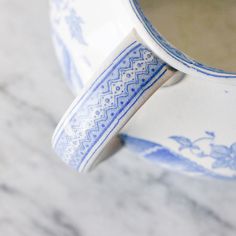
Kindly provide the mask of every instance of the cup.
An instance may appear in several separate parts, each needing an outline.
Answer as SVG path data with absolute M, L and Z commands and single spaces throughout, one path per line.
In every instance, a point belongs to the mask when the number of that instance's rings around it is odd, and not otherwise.
M 236 168 L 236 113 L 233 109 L 236 99 L 236 74 L 205 65 L 191 58 L 170 44 L 156 29 L 144 14 L 139 3 L 134 0 L 102 0 L 98 1 L 86 0 L 53 0 L 51 4 L 52 35 L 56 51 L 68 84 L 77 97 L 61 120 L 53 136 L 53 146 L 58 155 L 70 166 L 80 172 L 88 171 L 117 150 L 120 146 L 121 142 L 147 159 L 169 168 L 193 175 L 201 175 L 227 179 L 235 178 Z M 169 85 L 159 90 L 165 84 Z M 178 82 L 185 76 L 184 81 Z

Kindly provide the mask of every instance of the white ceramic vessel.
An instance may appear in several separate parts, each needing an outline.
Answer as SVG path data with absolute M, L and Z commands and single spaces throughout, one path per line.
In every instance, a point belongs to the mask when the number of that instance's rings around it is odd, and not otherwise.
M 158 164 L 194 175 L 202 175 L 220 178 L 231 179 L 236 177 L 236 113 L 234 109 L 236 102 L 236 74 L 227 72 L 206 66 L 190 58 L 169 44 L 156 30 L 144 15 L 137 1 L 133 0 L 51 0 L 51 16 L 53 38 L 56 50 L 68 84 L 77 97 L 62 119 L 55 132 L 53 140 L 53 146 L 60 157 L 69 165 L 79 171 L 86 171 L 93 167 L 108 155 L 115 151 L 116 140 L 121 140 L 130 148 L 146 158 Z M 174 81 L 182 75 L 186 75 L 186 79 L 175 85 L 159 89 L 167 80 Z M 115 139 L 120 132 L 120 139 Z

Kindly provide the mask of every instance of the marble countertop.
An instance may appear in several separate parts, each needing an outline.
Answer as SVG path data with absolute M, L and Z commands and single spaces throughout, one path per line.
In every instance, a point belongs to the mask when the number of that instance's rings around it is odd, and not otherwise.
M 111 158 L 90 174 L 81 175 L 71 170 L 58 159 L 51 149 L 51 136 L 56 125 L 66 108 L 73 101 L 73 96 L 65 84 L 51 44 L 47 0 L 34 1 L 30 0 L 0 0 L 0 106 L 1 110 L 0 119 L 0 235 L 9 236 L 109 236 L 150 236 L 154 235 L 169 236 L 178 235 L 185 236 L 236 236 L 236 182 L 230 182 L 194 179 L 172 173 L 153 165 L 124 149 Z

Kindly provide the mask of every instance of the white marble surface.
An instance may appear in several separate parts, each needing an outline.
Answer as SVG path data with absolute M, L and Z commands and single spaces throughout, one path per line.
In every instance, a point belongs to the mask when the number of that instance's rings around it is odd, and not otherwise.
M 65 85 L 51 45 L 48 15 L 48 4 L 47 0 L 34 1 L 30 0 L 0 0 L 0 132 L 0 235 L 7 236 L 75 236 L 142 236 L 151 235 L 171 236 L 175 235 L 188 236 L 236 236 L 236 182 L 227 182 L 212 180 L 204 180 L 194 179 L 168 172 L 155 166 L 135 156 L 124 149 L 89 175 L 80 175 L 69 169 L 55 156 L 51 149 L 50 142 L 51 136 L 57 122 L 73 98 L 70 92 Z

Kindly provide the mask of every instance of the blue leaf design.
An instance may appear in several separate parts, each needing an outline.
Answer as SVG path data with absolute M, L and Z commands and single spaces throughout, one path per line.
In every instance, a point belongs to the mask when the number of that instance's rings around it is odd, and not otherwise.
M 211 151 L 210 156 L 216 159 L 221 158 L 225 158 L 229 156 L 230 156 L 231 152 L 230 148 L 226 147 L 228 146 L 220 145 L 216 145 L 212 144 L 211 147 Z
M 233 143 L 230 148 L 232 153 L 236 153 L 236 143 Z
M 227 161 L 226 163 L 225 159 L 218 159 L 212 164 L 212 168 L 214 168 L 214 169 L 227 167 Z
M 179 150 L 181 150 L 187 148 L 193 148 L 195 147 L 190 139 L 183 136 L 173 136 L 169 137 L 169 138 L 175 141 L 180 145 Z
M 69 15 L 65 18 L 70 30 L 71 36 L 77 40 L 78 40 L 78 42 L 84 45 L 87 45 L 87 43 L 84 38 L 83 35 L 82 29 L 81 25 L 85 23 L 84 22 L 82 18 L 78 16 L 75 10 L 73 9 L 71 9 Z
M 232 157 L 236 160 L 236 143 L 234 143 L 230 146 L 231 152 Z
M 210 131 L 205 131 L 205 133 L 209 136 L 213 138 L 215 138 L 215 133 Z

